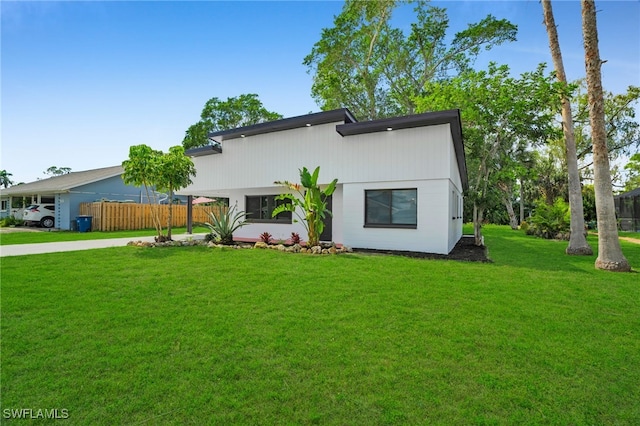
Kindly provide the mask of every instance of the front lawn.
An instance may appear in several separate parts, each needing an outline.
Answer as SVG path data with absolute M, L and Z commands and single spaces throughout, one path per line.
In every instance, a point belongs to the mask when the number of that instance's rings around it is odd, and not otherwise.
M 516 424 L 640 424 L 640 275 L 595 271 L 594 257 L 565 257 L 566 243 L 536 239 L 503 227 L 485 227 L 486 240 L 493 263 L 487 264 L 356 254 L 332 256 L 294 255 L 265 250 L 212 249 L 199 247 L 145 249 L 130 247 L 2 258 L 2 285 L 2 409 L 68 409 L 69 424 Z M 640 245 L 622 242 L 623 250 L 635 269 L 640 268 Z
M 0 245 L 27 244 L 38 243 L 55 242 L 89 240 L 117 238 L 132 238 L 157 235 L 156 229 L 146 229 L 144 230 L 110 231 L 81 232 L 71 231 L 48 231 L 44 230 L 41 232 L 6 232 L 0 233 Z M 172 233 L 174 237 L 178 235 L 186 233 L 186 226 L 179 228 L 173 228 Z M 193 227 L 193 234 L 209 232 L 208 228 L 202 227 Z M 166 235 L 166 228 L 164 232 Z

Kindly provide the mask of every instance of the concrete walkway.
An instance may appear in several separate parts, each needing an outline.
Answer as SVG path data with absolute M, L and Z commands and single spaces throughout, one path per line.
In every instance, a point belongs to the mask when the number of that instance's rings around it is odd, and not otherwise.
M 137 241 L 154 242 L 154 236 L 145 236 L 143 237 L 132 237 L 109 239 L 103 239 L 76 241 L 58 242 L 27 244 L 6 245 L 0 246 L 0 257 L 29 255 L 32 254 L 39 254 L 55 252 L 62 252 L 115 247 L 121 247 L 126 246 L 129 241 Z M 204 234 L 180 234 L 172 236 L 174 240 L 183 240 L 191 238 L 195 240 L 204 238 Z

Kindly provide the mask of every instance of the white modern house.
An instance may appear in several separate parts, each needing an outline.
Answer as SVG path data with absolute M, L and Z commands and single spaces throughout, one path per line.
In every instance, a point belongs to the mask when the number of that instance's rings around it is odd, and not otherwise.
M 462 236 L 463 192 L 468 186 L 459 110 L 451 110 L 362 122 L 358 122 L 347 109 L 339 109 L 217 132 L 210 134 L 211 145 L 186 151 L 193 159 L 197 172 L 192 184 L 178 193 L 185 195 L 193 194 L 228 198 L 230 205 L 249 213 L 251 223 L 235 232 L 234 238 L 256 241 L 263 232 L 270 232 L 275 240 L 287 240 L 295 231 L 306 241 L 306 233 L 301 223 L 294 223 L 291 213 L 272 218 L 271 212 L 278 201 L 274 198 L 286 190 L 273 182 L 286 180 L 299 183 L 299 169 L 306 167 L 311 171 L 320 166 L 320 182 L 328 183 L 337 178 L 338 184 L 329 204 L 334 216 L 328 218 L 322 239 L 355 248 L 397 250 L 448 254 Z

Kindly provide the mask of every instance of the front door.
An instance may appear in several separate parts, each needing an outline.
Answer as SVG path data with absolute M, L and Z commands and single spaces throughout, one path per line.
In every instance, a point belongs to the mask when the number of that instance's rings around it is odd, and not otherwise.
M 324 220 L 324 229 L 320 237 L 320 241 L 325 241 L 329 242 L 332 241 L 332 219 L 333 219 L 331 215 L 327 214 Z M 332 196 L 329 196 L 326 200 L 326 205 L 328 210 L 332 211 Z

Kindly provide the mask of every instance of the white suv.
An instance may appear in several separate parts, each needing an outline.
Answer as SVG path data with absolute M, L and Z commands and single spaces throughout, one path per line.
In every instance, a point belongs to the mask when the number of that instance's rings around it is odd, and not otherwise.
M 45 228 L 53 228 L 55 224 L 54 216 L 55 212 L 55 206 L 51 204 L 34 204 L 29 206 L 24 210 L 24 214 L 23 219 L 26 225 L 36 225 L 38 224 Z

